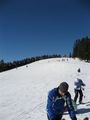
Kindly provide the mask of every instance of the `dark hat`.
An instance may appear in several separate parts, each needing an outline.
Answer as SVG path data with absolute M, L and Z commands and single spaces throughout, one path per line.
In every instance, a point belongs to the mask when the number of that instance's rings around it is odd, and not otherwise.
M 69 86 L 66 82 L 62 82 L 59 86 L 59 90 L 64 93 L 66 93 L 68 90 Z

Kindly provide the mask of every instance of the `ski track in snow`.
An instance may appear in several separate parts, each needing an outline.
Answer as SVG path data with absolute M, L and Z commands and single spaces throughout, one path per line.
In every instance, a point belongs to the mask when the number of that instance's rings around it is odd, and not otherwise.
M 81 78 L 86 84 L 86 88 L 84 92 L 85 97 L 83 100 L 84 104 L 85 102 L 87 104 L 79 105 L 78 106 L 78 112 L 77 116 L 78 120 L 83 120 L 84 117 L 88 117 L 90 118 L 90 86 L 89 82 L 90 78 L 89 72 L 90 70 L 90 64 L 83 61 L 81 61 L 77 59 L 76 60 L 68 58 L 68 62 L 66 58 L 65 61 L 62 61 L 62 58 L 53 58 L 55 59 L 50 59 L 38 61 L 34 63 L 28 65 L 28 67 L 25 66 L 14 69 L 6 72 L 0 73 L 0 120 L 38 120 L 36 119 L 43 120 L 47 120 L 46 109 L 47 98 L 48 92 L 51 89 L 58 86 L 62 81 L 66 81 L 68 82 L 70 86 L 69 90 L 72 96 L 73 99 L 74 95 L 74 82 L 77 77 Z M 69 115 L 67 114 L 63 116 L 66 120 L 70 120 Z M 81 73 L 77 73 L 77 69 L 80 68 L 81 68 Z

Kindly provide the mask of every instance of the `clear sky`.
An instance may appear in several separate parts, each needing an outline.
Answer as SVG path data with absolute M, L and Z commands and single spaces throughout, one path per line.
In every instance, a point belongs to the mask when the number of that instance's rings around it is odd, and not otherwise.
M 22 59 L 28 57 L 36 56 L 46 54 L 62 54 L 60 55 L 69 54 L 72 50 L 73 44 L 76 39 L 88 36 L 90 37 L 90 0 L 0 0 L 0 59 L 4 59 L 6 61 L 10 61 Z

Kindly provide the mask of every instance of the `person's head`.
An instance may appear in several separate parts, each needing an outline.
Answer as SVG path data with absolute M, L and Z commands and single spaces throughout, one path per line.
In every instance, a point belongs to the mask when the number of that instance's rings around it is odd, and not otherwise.
M 69 85 L 67 84 L 69 83 L 63 82 L 59 85 L 58 89 L 59 87 L 59 94 L 63 96 L 68 92 Z

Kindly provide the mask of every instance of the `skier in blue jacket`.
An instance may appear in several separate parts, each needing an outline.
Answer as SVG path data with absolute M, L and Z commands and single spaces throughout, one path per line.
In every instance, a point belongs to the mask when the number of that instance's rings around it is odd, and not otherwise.
M 77 102 L 78 94 L 79 96 L 79 104 L 82 104 L 83 94 L 82 90 L 84 89 L 81 87 L 86 85 L 84 83 L 81 79 L 77 78 L 77 81 L 73 84 L 75 84 L 75 94 L 74 101 Z
M 49 91 L 47 103 L 47 114 L 48 120 L 61 120 L 64 112 L 64 107 L 66 101 L 66 105 L 70 116 L 71 120 L 77 120 L 76 115 L 74 108 L 72 104 L 71 96 L 69 92 L 68 91 L 69 86 L 66 82 L 62 82 L 59 86 L 60 87 L 55 88 L 50 91 Z

